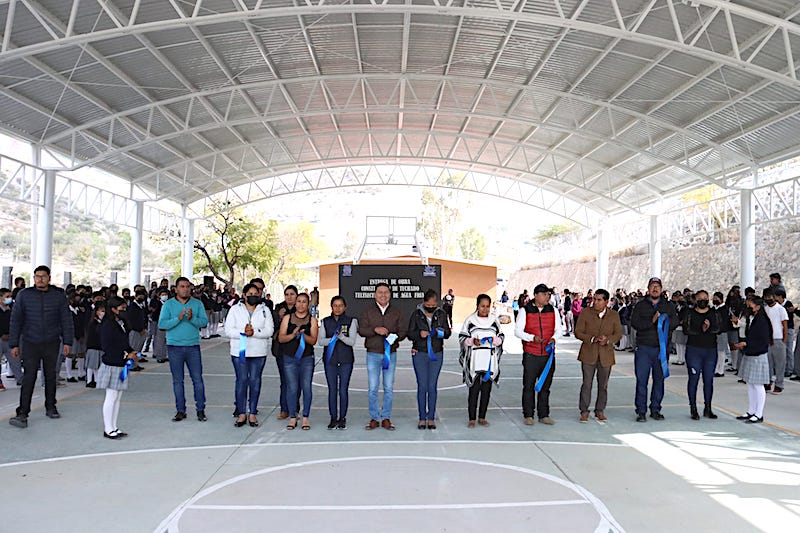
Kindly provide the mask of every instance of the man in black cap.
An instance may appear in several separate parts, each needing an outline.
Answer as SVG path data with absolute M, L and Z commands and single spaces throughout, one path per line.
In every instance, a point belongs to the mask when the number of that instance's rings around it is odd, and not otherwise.
M 550 289 L 544 284 L 539 284 L 534 289 L 534 299 L 519 310 L 515 326 L 515 336 L 522 340 L 523 348 L 523 383 L 522 402 L 524 421 L 525 425 L 533 425 L 535 408 L 537 403 L 539 420 L 542 424 L 551 425 L 555 422 L 550 416 L 549 399 L 550 389 L 555 369 L 554 361 L 536 398 L 534 389 L 536 382 L 543 373 L 549 357 L 547 345 L 555 345 L 555 334 L 562 329 L 558 312 L 550 303 Z
M 636 304 L 631 314 L 631 325 L 636 331 L 636 347 L 634 361 L 635 365 L 636 383 L 635 403 L 638 422 L 646 422 L 648 380 L 652 371 L 653 384 L 650 399 L 650 408 L 651 418 L 658 420 L 665 419 L 661 412 L 661 404 L 664 394 L 664 374 L 659 355 L 659 337 L 657 327 L 660 315 L 667 315 L 669 322 L 669 330 L 667 334 L 667 344 L 672 332 L 678 325 L 678 316 L 674 305 L 662 296 L 662 284 L 660 278 L 654 277 L 648 281 L 648 295 Z

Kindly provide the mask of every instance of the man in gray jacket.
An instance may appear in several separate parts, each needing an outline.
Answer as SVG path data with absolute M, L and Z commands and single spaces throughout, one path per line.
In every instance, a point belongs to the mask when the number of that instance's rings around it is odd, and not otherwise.
M 63 342 L 63 353 L 69 355 L 74 337 L 74 326 L 64 290 L 50 285 L 50 269 L 46 266 L 38 266 L 34 272 L 34 286 L 20 291 L 13 307 L 10 323 L 9 345 L 12 357 L 19 358 L 21 352 L 24 371 L 19 405 L 15 417 L 10 419 L 10 425 L 26 429 L 39 366 L 42 365 L 45 384 L 45 403 L 46 415 L 50 418 L 61 418 L 56 406 L 56 397 L 57 362 L 59 358 L 59 345 Z

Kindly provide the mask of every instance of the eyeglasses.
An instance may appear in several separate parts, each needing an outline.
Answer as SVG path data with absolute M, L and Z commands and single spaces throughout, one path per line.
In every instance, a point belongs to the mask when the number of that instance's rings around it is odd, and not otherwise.
M 49 275 L 47 274 L 35 274 L 34 277 L 35 279 L 39 279 L 44 280 L 49 278 Z

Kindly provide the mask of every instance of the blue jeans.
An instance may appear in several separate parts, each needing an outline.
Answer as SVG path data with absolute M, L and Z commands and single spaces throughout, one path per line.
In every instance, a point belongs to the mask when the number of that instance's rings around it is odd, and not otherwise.
M 653 380 L 652 389 L 650 397 L 650 413 L 659 413 L 661 410 L 661 405 L 664 394 L 664 378 L 663 371 L 659 357 L 659 348 L 655 347 L 639 345 L 636 349 L 634 359 L 636 382 L 635 404 L 637 414 L 645 414 L 647 410 L 647 396 L 648 382 L 651 371 Z
M 299 409 L 299 394 L 302 389 L 303 403 L 302 417 L 309 417 L 312 400 L 312 381 L 314 365 L 314 356 L 302 357 L 298 359 L 292 356 L 283 356 L 284 368 L 284 372 L 287 387 L 286 398 L 290 403 L 288 412 L 292 418 L 297 417 Z
M 383 419 L 389 419 L 391 415 L 393 396 L 393 390 L 397 358 L 396 352 L 391 353 L 389 368 L 384 370 L 382 366 L 384 354 L 382 353 L 367 352 L 366 359 L 368 378 L 368 406 L 371 419 L 379 421 Z M 383 381 L 383 403 L 382 410 L 379 410 L 378 395 L 378 389 L 382 375 Z
M 436 361 L 431 361 L 427 352 L 419 351 L 412 356 L 412 362 L 416 377 L 418 387 L 417 396 L 419 420 L 435 420 L 435 416 L 437 397 L 437 388 L 439 375 L 443 364 L 443 352 L 435 353 Z
M 280 412 L 283 413 L 288 413 L 289 409 L 286 392 L 287 390 L 284 361 L 283 363 L 284 356 L 279 355 L 275 358 L 278 370 L 280 386 L 279 398 Z
M 689 405 L 696 408 L 696 402 L 697 390 L 700 378 L 702 373 L 703 384 L 704 402 L 707 408 L 711 406 L 713 391 L 713 382 L 715 370 L 718 358 L 718 353 L 716 348 L 705 349 L 692 346 L 687 346 L 686 355 L 686 363 L 688 374 L 687 392 L 689 397 Z
M 180 346 L 168 345 L 167 347 L 170 369 L 172 376 L 176 410 L 180 412 L 186 412 L 186 404 L 184 388 L 184 363 L 188 369 L 193 384 L 194 400 L 198 411 L 204 411 L 206 402 L 202 372 L 202 363 L 200 345 L 186 346 Z
M 348 389 L 353 367 L 353 363 L 346 363 L 342 364 L 325 364 L 325 373 L 329 391 L 328 395 L 329 411 L 331 418 L 336 420 L 345 419 L 347 413 L 349 400 Z
M 257 408 L 260 395 L 262 380 L 262 374 L 266 360 L 266 356 L 260 357 L 249 357 L 245 358 L 245 363 L 240 362 L 239 356 L 232 356 L 231 358 L 236 377 L 235 388 L 235 401 L 236 409 L 239 414 L 247 414 L 246 403 L 249 407 L 249 412 L 252 416 L 258 412 Z

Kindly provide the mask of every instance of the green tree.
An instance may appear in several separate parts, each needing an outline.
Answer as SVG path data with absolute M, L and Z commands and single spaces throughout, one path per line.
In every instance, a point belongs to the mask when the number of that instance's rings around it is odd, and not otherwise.
M 463 258 L 471 260 L 484 260 L 487 248 L 485 236 L 476 227 L 472 227 L 461 233 L 458 238 L 458 243 Z
M 303 221 L 298 223 L 290 224 L 282 224 L 278 226 L 275 244 L 275 253 L 268 269 L 264 271 L 268 287 L 284 286 L 290 283 L 299 283 L 304 284 L 314 277 L 311 272 L 301 269 L 297 265 L 330 257 L 331 252 L 322 240 L 315 235 L 314 227 L 311 223 Z
M 557 224 L 552 224 L 544 227 L 538 231 L 534 238 L 537 241 L 543 241 L 558 236 L 576 231 L 580 228 L 575 223 L 569 222 Z
M 195 250 L 199 252 L 199 264 L 208 270 L 218 280 L 225 284 L 234 285 L 236 274 L 251 269 L 258 271 L 266 271 L 275 258 L 276 221 L 262 222 L 242 214 L 241 209 L 233 206 L 229 202 L 221 203 L 215 202 L 210 209 L 215 213 L 206 220 L 208 226 L 200 231 L 194 243 Z
M 439 182 L 443 188 L 434 190 L 429 188 L 424 189 L 421 198 L 423 209 L 418 220 L 417 229 L 425 238 L 430 249 L 429 253 L 436 255 L 447 255 L 452 252 L 454 235 L 460 216 L 458 186 L 463 178 L 463 173 L 455 173 L 447 171 L 443 171 L 440 177 Z

